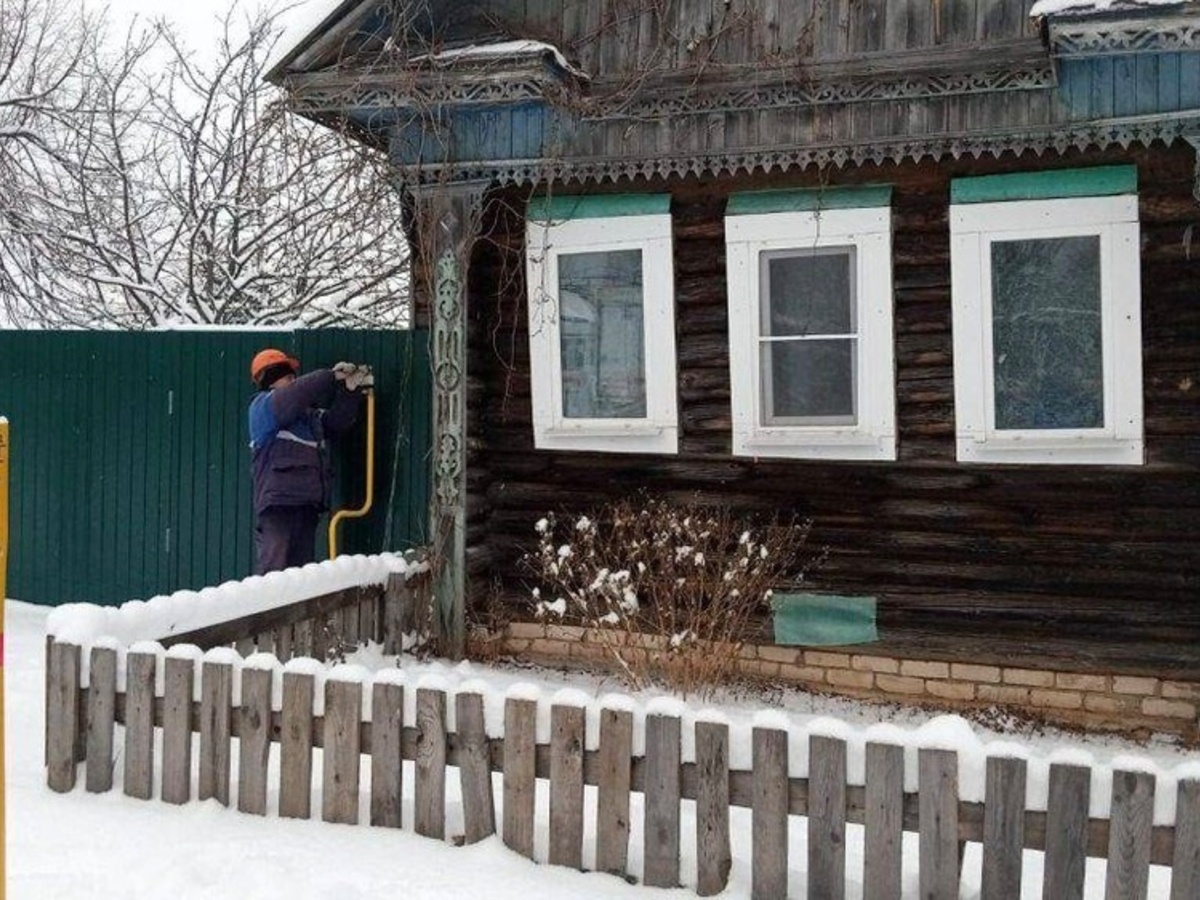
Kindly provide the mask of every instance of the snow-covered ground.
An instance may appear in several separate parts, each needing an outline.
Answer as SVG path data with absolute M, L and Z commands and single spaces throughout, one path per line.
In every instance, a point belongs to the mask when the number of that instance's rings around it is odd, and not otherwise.
M 121 762 L 116 767 L 117 789 L 105 795 L 88 795 L 81 786 L 64 796 L 46 789 L 42 760 L 43 646 L 48 610 L 10 600 L 6 616 L 7 880 L 9 900 L 77 900 L 81 898 L 269 898 L 343 900 L 394 895 L 408 898 L 525 897 L 531 892 L 558 898 L 693 897 L 691 890 L 649 892 L 613 877 L 535 865 L 509 852 L 494 838 L 474 847 L 458 848 L 411 834 L 411 796 L 406 802 L 404 831 L 280 819 L 274 813 L 277 797 L 271 794 L 267 818 L 244 815 L 211 801 L 178 807 L 127 798 L 120 791 Z M 964 797 L 977 791 L 984 753 L 1005 749 L 1029 759 L 1031 804 L 1044 789 L 1044 771 L 1049 760 L 1083 761 L 1093 766 L 1093 812 L 1107 808 L 1108 776 L 1114 766 L 1153 771 L 1159 779 L 1158 821 L 1173 817 L 1174 779 L 1200 773 L 1194 756 L 1163 740 L 1140 746 L 1109 738 L 1088 738 L 1029 729 L 992 732 L 956 719 L 782 691 L 750 698 L 722 697 L 712 713 L 685 707 L 685 717 L 718 715 L 731 723 L 733 764 L 746 752 L 750 724 L 786 725 L 798 750 L 809 732 L 836 734 L 858 747 L 867 737 L 910 744 L 954 744 L 960 752 Z M 620 690 L 618 683 L 541 670 L 404 661 L 405 683 L 471 687 L 486 693 L 490 727 L 496 706 L 506 694 L 595 701 Z M 749 897 L 750 821 L 745 810 L 733 813 L 734 867 L 726 897 Z M 802 897 L 806 856 L 803 821 L 793 819 L 791 829 L 791 897 Z M 850 826 L 848 856 L 848 896 L 861 896 L 861 829 Z M 684 802 L 683 883 L 694 884 L 695 866 L 692 804 Z M 965 860 L 962 897 L 978 897 L 980 848 L 971 846 Z M 1028 852 L 1024 896 L 1040 897 L 1041 854 Z M 674 700 L 641 694 L 625 701 L 637 714 L 676 707 Z M 449 836 L 461 820 L 455 769 L 448 778 Z M 634 797 L 631 870 L 641 872 L 640 807 Z M 1103 863 L 1089 862 L 1087 898 L 1103 897 Z M 1166 898 L 1169 889 L 1166 871 L 1151 872 L 1150 898 Z M 368 671 L 393 662 L 367 650 L 353 661 Z M 906 896 L 917 896 L 917 872 L 905 861 Z M 545 859 L 547 835 L 538 836 L 538 857 Z M 585 865 L 595 852 L 585 844 Z

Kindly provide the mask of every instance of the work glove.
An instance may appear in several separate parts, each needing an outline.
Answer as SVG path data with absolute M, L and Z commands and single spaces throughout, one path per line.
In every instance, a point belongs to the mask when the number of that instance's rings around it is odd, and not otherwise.
M 354 369 L 345 379 L 345 384 L 348 390 L 353 391 L 368 389 L 373 389 L 374 385 L 374 375 L 369 365 L 358 364 Z
M 353 390 L 348 383 L 350 378 L 355 375 L 359 368 L 356 364 L 347 362 L 338 362 L 332 368 L 333 373 L 336 381 L 345 383 L 348 388 Z

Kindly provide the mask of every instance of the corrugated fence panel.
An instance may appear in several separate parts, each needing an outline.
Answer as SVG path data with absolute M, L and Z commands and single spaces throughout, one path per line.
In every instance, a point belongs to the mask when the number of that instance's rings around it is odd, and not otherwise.
M 246 411 L 253 390 L 248 378 L 248 360 L 263 346 L 277 346 L 299 356 L 306 370 L 343 359 L 371 364 L 377 372 L 377 430 L 373 508 L 366 518 L 347 521 L 338 539 L 343 553 L 365 553 L 406 549 L 424 542 L 429 479 L 430 377 L 427 332 L 327 330 L 318 332 L 241 331 L 126 333 L 0 331 L 0 414 L 10 419 L 12 448 L 11 528 L 9 594 L 16 599 L 48 604 L 83 601 L 113 604 L 184 588 L 196 589 L 250 573 L 252 565 L 250 463 Z M 365 427 L 361 426 L 334 450 L 339 478 L 334 506 L 361 506 L 365 487 Z M 325 555 L 325 529 L 318 539 L 318 558 Z

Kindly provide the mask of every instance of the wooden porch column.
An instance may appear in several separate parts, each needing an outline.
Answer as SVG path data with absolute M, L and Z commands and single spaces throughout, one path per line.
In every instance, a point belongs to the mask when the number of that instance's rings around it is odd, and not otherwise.
M 419 267 L 426 296 L 430 298 L 432 329 L 432 364 L 434 372 L 432 490 L 429 520 L 439 644 L 442 652 L 456 659 L 465 654 L 465 597 L 467 373 L 467 303 L 470 254 L 479 232 L 485 182 L 456 184 L 429 184 L 411 189 L 416 205 L 417 249 L 423 264 Z

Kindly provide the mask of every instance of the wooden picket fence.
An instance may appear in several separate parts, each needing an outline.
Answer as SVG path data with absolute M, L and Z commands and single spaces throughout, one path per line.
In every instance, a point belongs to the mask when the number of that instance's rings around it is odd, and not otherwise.
M 789 890 L 789 827 L 793 816 L 807 820 L 807 896 L 837 898 L 845 895 L 847 824 L 864 824 L 864 896 L 877 900 L 900 897 L 903 832 L 918 834 L 920 896 L 932 900 L 958 898 L 964 842 L 982 842 L 982 898 L 1002 900 L 1020 896 L 1024 849 L 1045 851 L 1043 897 L 1063 900 L 1083 897 L 1086 858 L 1107 858 L 1107 900 L 1147 898 L 1150 864 L 1172 867 L 1171 900 L 1200 898 L 1200 780 L 1179 782 L 1175 826 L 1153 826 L 1155 778 L 1147 773 L 1114 771 L 1109 819 L 1089 818 L 1090 769 L 1072 765 L 1051 765 L 1047 810 L 1026 810 L 1026 762 L 1016 758 L 988 758 L 984 803 L 959 800 L 957 754 L 941 749 L 919 750 L 919 790 L 905 793 L 903 747 L 867 743 L 865 786 L 847 785 L 847 743 L 811 735 L 807 778 L 789 777 L 788 732 L 759 726 L 753 730 L 751 770 L 731 770 L 729 726 L 709 721 L 694 724 L 695 761 L 682 761 L 682 721 L 675 716 L 646 715 L 643 754 L 633 754 L 634 715 L 627 710 L 601 709 L 597 750 L 588 750 L 584 708 L 552 704 L 550 743 L 537 743 L 538 702 L 506 698 L 502 738 L 487 737 L 481 694 L 455 694 L 455 731 L 447 730 L 448 693 L 417 687 L 414 721 L 404 722 L 404 687 L 396 683 L 325 680 L 323 716 L 314 715 L 316 680 L 311 673 L 284 671 L 281 709 L 272 708 L 272 671 L 205 659 L 200 666 L 199 702 L 194 700 L 194 659 L 165 657 L 162 695 L 156 694 L 157 654 L 125 653 L 125 691 L 117 692 L 118 650 L 97 646 L 90 651 L 88 688 L 81 687 L 81 647 L 52 639 L 48 646 L 47 727 L 48 784 L 55 791 L 72 791 L 82 762 L 87 791 L 112 790 L 118 724 L 123 725 L 124 792 L 150 800 L 158 771 L 159 797 L 170 804 L 211 797 L 230 805 L 233 752 L 238 752 L 237 809 L 266 815 L 271 744 L 279 744 L 278 814 L 303 819 L 313 815 L 314 748 L 321 748 L 320 817 L 327 822 L 358 823 L 362 765 L 370 765 L 369 823 L 401 828 L 404 760 L 413 761 L 413 828 L 419 835 L 446 839 L 446 767 L 459 770 L 465 842 L 479 841 L 497 831 L 492 772 L 502 773 L 501 838 L 514 851 L 533 858 L 536 829 L 548 829 L 548 863 L 580 868 L 583 860 L 586 786 L 596 786 L 595 869 L 627 875 L 632 793 L 643 794 L 643 883 L 666 887 L 681 883 L 681 800 L 695 801 L 697 893 L 707 897 L 725 889 L 731 866 L 730 812 L 735 806 L 752 810 L 752 897 L 784 898 Z M 383 632 L 385 600 L 343 597 L 308 601 L 321 617 L 356 608 L 361 634 Z M 252 622 L 263 646 L 295 650 L 298 619 L 293 612 L 278 620 Z M 549 782 L 549 821 L 536 821 L 537 780 Z M 206 636 L 220 644 L 244 639 L 224 624 Z M 363 692 L 371 690 L 371 721 L 363 721 Z M 290 628 L 288 647 L 282 648 L 281 628 Z M 161 731 L 161 758 L 156 759 L 156 730 Z

